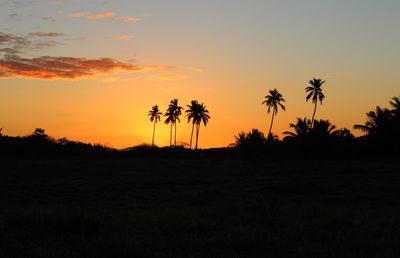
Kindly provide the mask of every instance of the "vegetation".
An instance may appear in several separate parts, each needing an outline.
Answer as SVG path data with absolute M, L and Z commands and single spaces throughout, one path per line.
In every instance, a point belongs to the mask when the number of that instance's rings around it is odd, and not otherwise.
M 154 105 L 150 111 L 149 110 L 148 116 L 150 117 L 150 121 L 154 123 L 153 128 L 152 145 L 154 146 L 154 142 L 155 132 L 156 123 L 159 122 L 162 114 L 159 110 L 159 109 L 158 105 Z
M 310 84 L 309 86 L 305 88 L 307 94 L 309 94 L 306 97 L 306 101 L 312 100 L 312 103 L 314 103 L 314 110 L 311 121 L 311 125 L 314 126 L 314 121 L 317 108 L 317 104 L 319 100 L 322 106 L 322 103 L 325 98 L 325 96 L 322 91 L 322 85 L 326 82 L 319 79 L 315 79 L 315 77 L 312 81 L 311 79 L 309 83 Z
M 192 122 L 192 126 L 190 142 L 190 150 L 192 147 L 192 141 L 193 137 L 194 127 L 196 127 L 196 133 L 195 148 L 197 151 L 198 147 L 198 141 L 201 123 L 203 122 L 204 126 L 206 126 L 210 118 L 209 113 L 209 112 L 206 108 L 206 107 L 202 102 L 201 104 L 196 100 L 192 100 L 190 105 L 187 105 L 186 116 L 188 118 L 188 122 L 189 124 L 191 120 Z
M 285 101 L 282 95 L 277 89 L 274 89 L 269 91 L 269 95 L 265 96 L 265 100 L 261 103 L 264 104 L 268 107 L 267 112 L 269 114 L 272 108 L 272 115 L 271 122 L 268 134 L 268 138 L 269 140 L 272 136 L 272 128 L 274 120 L 274 118 L 277 114 L 279 109 L 279 107 L 283 110 L 285 111 L 286 109 L 282 102 L 286 102 Z

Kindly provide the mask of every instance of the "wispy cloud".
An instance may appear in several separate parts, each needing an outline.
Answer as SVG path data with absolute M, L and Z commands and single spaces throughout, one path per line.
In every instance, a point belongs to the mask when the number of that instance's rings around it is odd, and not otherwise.
M 25 51 L 34 50 L 38 50 L 51 47 L 57 45 L 57 42 L 48 39 L 52 37 L 56 37 L 64 35 L 60 33 L 48 32 L 33 32 L 26 35 L 17 35 L 4 33 L 0 32 L 0 48 L 1 46 L 0 53 L 13 54 L 20 53 Z
M 341 72 L 339 73 L 331 74 L 324 76 L 323 77 L 327 79 L 332 79 L 345 78 L 349 78 L 353 76 L 353 73 L 351 72 Z
M 183 80 L 188 79 L 188 77 L 184 75 L 178 75 L 170 74 L 168 75 L 162 75 L 155 77 L 156 80 L 167 81 L 172 81 Z
M 28 34 L 30 35 L 29 36 L 46 37 L 55 37 L 61 36 L 65 35 L 61 33 L 49 32 L 32 32 Z
M 132 40 L 133 36 L 129 35 L 121 34 L 123 35 L 114 35 L 108 38 L 114 39 L 112 40 L 123 41 L 128 41 Z
M 162 70 L 168 69 L 171 67 L 160 65 L 148 65 L 142 66 L 133 64 L 133 62 L 124 62 L 110 58 L 99 58 L 91 59 L 82 57 L 42 56 L 31 58 L 22 56 L 27 53 L 31 55 L 33 50 L 44 49 L 54 46 L 55 42 L 50 39 L 53 37 L 57 37 L 64 34 L 53 32 L 33 32 L 26 35 L 19 35 L 0 33 L 0 78 L 13 78 L 20 77 L 42 79 L 76 79 L 114 73 L 120 71 L 127 73 L 132 72 L 138 72 Z M 119 39 L 129 39 L 124 35 L 120 35 Z
M 89 20 L 94 20 L 109 19 L 117 21 L 126 22 L 137 22 L 142 21 L 142 18 L 135 17 L 131 16 L 116 16 L 114 12 L 101 12 L 97 13 L 79 12 L 74 12 L 76 13 L 71 13 L 69 16 L 73 18 L 81 18 Z
M 35 58 L 24 58 L 17 55 L 7 55 L 2 59 L 0 59 L 0 78 L 10 78 L 23 77 L 41 79 L 76 79 L 112 73 L 116 71 L 132 72 L 151 71 L 165 69 L 169 67 L 160 65 L 142 66 L 135 65 L 108 58 L 91 59 L 68 57 L 57 57 L 43 56 Z
M 116 19 L 114 20 L 125 22 L 137 22 L 142 21 L 142 18 L 133 17 L 127 16 L 118 16 L 114 18 Z
M 71 13 L 70 16 L 74 18 L 82 18 L 90 20 L 96 20 L 108 18 L 115 16 L 113 12 L 107 12 L 91 13 L 78 12 L 74 13 Z

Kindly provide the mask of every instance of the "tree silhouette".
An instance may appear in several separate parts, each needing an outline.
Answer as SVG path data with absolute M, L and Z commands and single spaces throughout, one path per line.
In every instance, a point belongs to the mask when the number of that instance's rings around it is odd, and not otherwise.
M 201 123 L 203 122 L 204 126 L 206 126 L 208 122 L 209 118 L 210 120 L 209 112 L 204 104 L 205 103 L 198 104 L 200 103 L 196 100 L 192 100 L 190 105 L 187 105 L 188 109 L 185 111 L 189 123 L 192 119 L 192 126 L 190 142 L 190 150 L 192 147 L 192 143 L 194 128 L 195 125 L 196 127 L 196 141 L 195 148 L 197 151 L 198 147 L 198 141 Z
M 390 102 L 390 106 L 391 105 L 393 109 L 392 112 L 395 117 L 400 118 L 400 97 L 393 97 Z
M 4 136 L 3 135 L 2 132 L 3 128 L 0 128 L 0 137 Z
M 175 127 L 174 140 L 174 145 L 176 148 L 176 141 L 177 125 L 176 127 L 177 122 L 180 122 L 180 118 L 179 118 L 182 113 L 182 111 L 183 107 L 179 106 L 178 103 L 178 99 L 175 99 L 171 100 L 168 108 L 166 113 L 165 114 L 166 118 L 165 123 L 167 124 L 171 123 L 170 136 L 170 148 L 172 145 L 172 128 Z
M 159 111 L 159 109 L 158 105 L 154 105 L 150 111 L 148 113 L 149 118 L 150 116 L 150 121 L 154 123 L 153 128 L 152 146 L 154 146 L 155 128 L 157 122 L 160 121 L 161 117 L 159 117 L 163 114 Z
M 170 148 L 172 145 L 172 129 L 175 122 L 174 110 L 171 109 L 171 104 L 164 115 L 166 117 L 167 117 L 165 121 L 163 122 L 166 124 L 171 124 L 170 131 Z
M 309 82 L 310 85 L 307 87 L 305 89 L 308 94 L 306 97 L 306 101 L 308 101 L 311 99 L 312 99 L 312 103 L 314 103 L 314 110 L 311 122 L 311 126 L 314 126 L 314 121 L 317 108 L 317 104 L 319 100 L 322 106 L 322 103 L 325 98 L 325 96 L 322 91 L 322 85 L 326 82 L 319 79 L 315 79 L 314 77 L 312 81 L 311 79 Z
M 285 111 L 286 109 L 282 102 L 286 102 L 285 101 L 282 95 L 277 89 L 274 89 L 269 91 L 269 95 L 265 96 L 265 100 L 261 103 L 264 104 L 268 107 L 267 112 L 269 114 L 272 108 L 272 115 L 271 122 L 268 135 L 268 140 L 272 135 L 271 133 L 274 120 L 274 118 L 277 114 L 280 106 L 280 108 Z
M 391 111 L 385 108 L 381 108 L 380 106 L 377 106 L 375 111 L 371 111 L 366 114 L 367 116 L 367 121 L 362 125 L 363 124 L 358 124 L 354 125 L 354 129 L 355 129 L 363 131 L 368 135 L 376 135 L 383 134 L 389 126 L 390 120 L 392 115 Z
M 306 118 L 302 119 L 298 117 L 296 123 L 292 123 L 288 126 L 293 129 L 294 129 L 294 132 L 286 131 L 282 133 L 285 135 L 287 136 L 283 139 L 285 140 L 298 139 L 302 139 L 306 137 L 309 133 L 311 126 L 311 122 L 310 120 Z
M 267 140 L 262 132 L 257 129 L 253 129 L 247 133 L 243 132 L 239 133 L 238 136 L 235 136 L 235 143 L 231 145 L 236 148 L 247 149 L 258 149 L 262 147 L 266 142 Z

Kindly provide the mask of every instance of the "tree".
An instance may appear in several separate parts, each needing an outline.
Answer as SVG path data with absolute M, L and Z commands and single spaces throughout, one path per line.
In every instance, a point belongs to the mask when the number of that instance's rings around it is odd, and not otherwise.
M 196 100 L 192 100 L 190 105 L 187 105 L 188 109 L 184 112 L 186 112 L 186 117 L 188 118 L 188 122 L 192 121 L 192 128 L 190 142 L 190 148 L 192 148 L 192 143 L 194 128 L 195 125 L 196 127 L 196 140 L 195 149 L 199 148 L 198 147 L 198 141 L 201 123 L 203 123 L 205 127 L 210 119 L 209 112 L 204 104 L 205 103 L 198 104 L 200 103 Z
M 317 104 L 319 100 L 322 106 L 322 103 L 325 98 L 325 96 L 322 91 L 322 85 L 326 82 L 319 79 L 315 79 L 314 77 L 312 81 L 311 79 L 309 82 L 310 85 L 307 87 L 305 89 L 308 94 L 306 97 L 306 101 L 308 101 L 311 99 L 312 99 L 312 103 L 314 103 L 314 110 L 311 122 L 311 126 L 314 126 L 314 121 L 317 108 Z
M 165 115 L 167 118 L 165 121 L 166 125 L 167 124 L 171 123 L 170 136 L 170 148 L 172 145 L 172 128 L 175 127 L 174 140 L 174 144 L 176 148 L 176 141 L 177 125 L 176 127 L 177 122 L 180 122 L 180 118 L 179 118 L 182 113 L 182 111 L 183 107 L 179 106 L 178 103 L 178 99 L 173 99 L 172 101 L 171 99 L 169 106 Z
M 150 121 L 154 123 L 153 128 L 152 146 L 154 146 L 155 129 L 156 123 L 160 121 L 161 117 L 159 117 L 163 114 L 159 111 L 159 109 L 158 105 L 154 105 L 150 111 L 148 113 L 149 118 L 150 116 Z
M 198 114 L 199 104 L 197 100 L 192 100 L 190 105 L 187 105 L 187 109 L 185 112 L 188 119 L 188 124 L 191 120 L 192 122 L 192 127 L 191 132 L 190 143 L 189 145 L 191 150 L 192 146 L 192 143 L 194 128 L 195 125 L 199 119 Z
M 197 151 L 198 147 L 198 143 L 200 128 L 202 121 L 205 127 L 210 119 L 209 112 L 206 108 L 206 107 L 203 103 L 199 105 L 199 109 L 198 110 L 199 114 L 198 115 L 199 119 L 197 123 L 196 132 L 196 143 L 195 148 Z
M 363 124 L 358 124 L 354 125 L 354 129 L 360 130 L 365 132 L 368 135 L 382 135 L 382 137 L 384 133 L 390 125 L 389 125 L 392 114 L 393 113 L 389 110 L 385 108 L 381 108 L 380 106 L 377 106 L 375 111 L 371 111 L 366 114 L 367 116 L 367 121 Z
M 282 95 L 277 89 L 274 89 L 269 91 L 269 95 L 265 96 L 265 100 L 261 103 L 264 104 L 268 107 L 267 112 L 269 114 L 272 108 L 272 115 L 271 122 L 268 135 L 268 139 L 270 139 L 272 135 L 272 133 L 271 135 L 274 118 L 277 114 L 280 106 L 280 108 L 285 111 L 286 109 L 282 102 L 286 102 L 285 101 Z
M 235 143 L 231 145 L 236 148 L 246 149 L 251 150 L 257 150 L 263 147 L 267 140 L 262 132 L 257 129 L 253 129 L 247 133 L 243 132 L 239 133 L 238 136 L 235 136 Z
M 286 131 L 282 133 L 285 135 L 287 136 L 283 140 L 300 139 L 304 138 L 309 134 L 311 122 L 310 120 L 306 118 L 303 119 L 299 118 L 298 117 L 296 123 L 292 123 L 288 126 L 293 129 L 294 129 L 294 132 Z
M 393 115 L 398 118 L 400 118 L 400 97 L 393 97 L 390 102 L 390 106 L 391 105 L 393 109 L 392 110 Z

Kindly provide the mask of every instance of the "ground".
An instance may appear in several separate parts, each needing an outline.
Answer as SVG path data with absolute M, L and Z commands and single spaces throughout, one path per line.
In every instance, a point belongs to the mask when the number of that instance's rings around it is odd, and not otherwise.
M 293 160 L 261 158 L 228 160 L 208 159 L 138 159 L 122 158 L 88 159 L 48 159 L 2 160 L 0 174 L 0 257 L 220 257 L 400 257 L 400 177 L 398 160 Z

